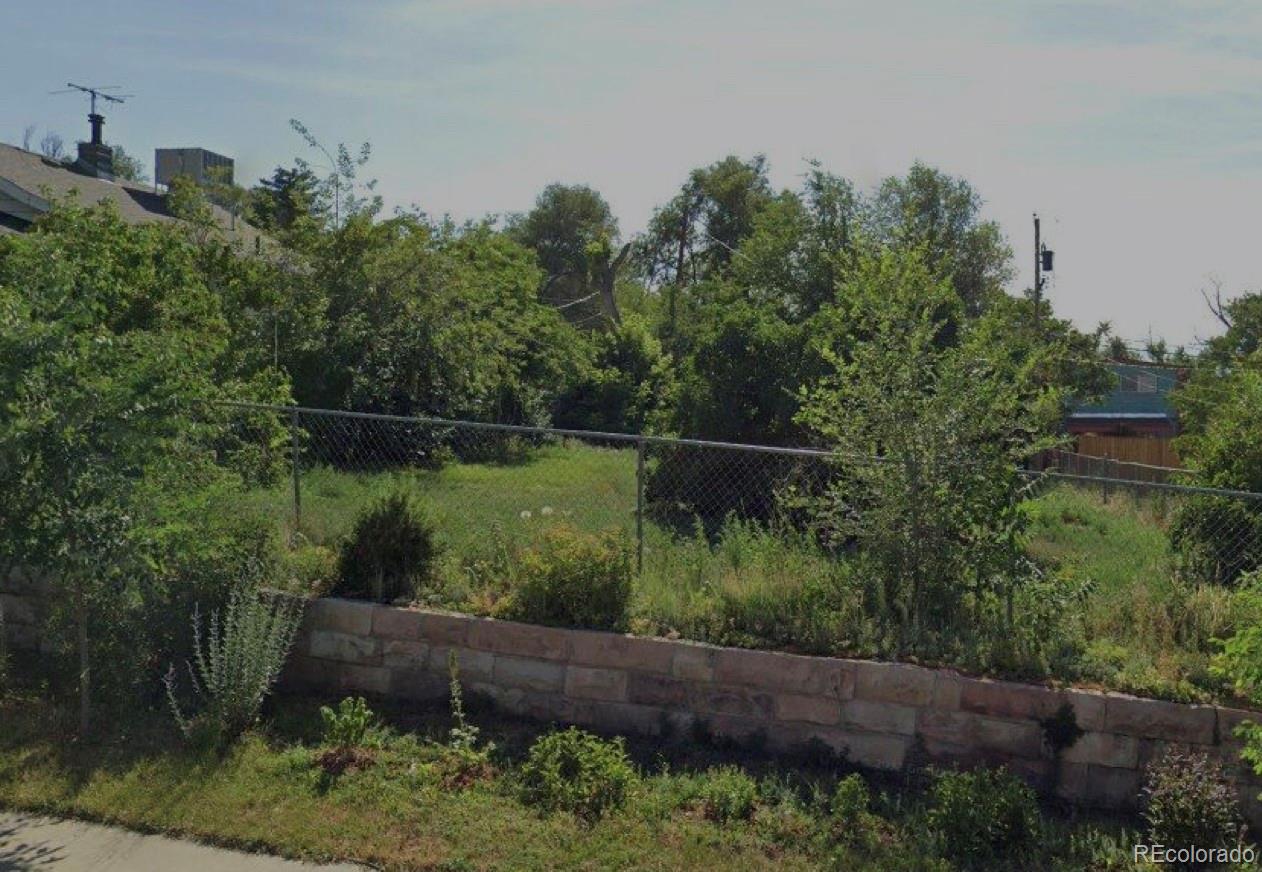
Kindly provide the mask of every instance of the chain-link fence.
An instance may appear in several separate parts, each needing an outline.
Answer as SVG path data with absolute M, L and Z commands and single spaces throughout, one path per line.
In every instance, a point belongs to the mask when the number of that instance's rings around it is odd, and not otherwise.
M 646 548 L 660 551 L 679 541 L 713 540 L 730 518 L 756 522 L 772 529 L 806 529 L 811 519 L 811 502 L 826 492 L 838 456 L 827 451 L 322 410 L 238 404 L 230 409 L 235 450 L 249 453 L 255 466 L 273 470 L 257 494 L 291 540 L 334 546 L 350 531 L 359 512 L 381 495 L 403 489 L 428 511 L 450 548 L 467 556 L 528 542 L 548 525 L 566 524 L 589 533 L 616 529 L 635 543 L 637 565 L 643 568 Z M 1063 452 L 1022 473 L 1037 481 L 1038 500 L 1060 513 L 1062 541 L 1058 554 L 1113 536 L 1118 550 L 1139 547 L 1166 550 L 1174 570 L 1199 579 L 1225 582 L 1262 563 L 1262 495 L 1194 486 L 1181 471 L 1151 467 L 1149 480 L 1138 479 L 1133 469 L 1119 476 L 1118 465 Z

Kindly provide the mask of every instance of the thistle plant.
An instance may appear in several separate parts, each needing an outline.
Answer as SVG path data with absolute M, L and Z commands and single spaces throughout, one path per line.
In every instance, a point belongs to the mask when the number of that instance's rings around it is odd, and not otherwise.
M 200 712 L 186 717 L 177 698 L 176 668 L 171 666 L 164 680 L 169 702 L 177 724 L 187 738 L 199 733 L 217 742 L 232 741 L 257 720 L 264 701 L 280 674 L 297 631 L 302 611 L 301 602 L 291 598 L 265 595 L 248 584 L 233 589 L 224 613 L 212 612 L 203 635 L 202 623 L 196 606 L 193 615 L 193 661 L 185 661 L 193 694 L 200 702 Z

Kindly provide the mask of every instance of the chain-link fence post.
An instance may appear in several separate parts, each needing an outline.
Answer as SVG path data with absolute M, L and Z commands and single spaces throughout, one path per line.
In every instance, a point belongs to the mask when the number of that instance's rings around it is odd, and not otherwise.
M 645 466 L 645 440 L 641 438 L 636 441 L 637 458 L 636 477 L 636 529 L 637 551 L 637 573 L 642 573 L 643 569 L 644 536 L 643 529 L 644 478 Z
M 291 444 L 292 466 L 293 505 L 294 525 L 292 538 L 296 539 L 299 531 L 301 518 L 300 476 L 299 461 L 299 437 L 300 413 L 296 408 L 291 411 Z

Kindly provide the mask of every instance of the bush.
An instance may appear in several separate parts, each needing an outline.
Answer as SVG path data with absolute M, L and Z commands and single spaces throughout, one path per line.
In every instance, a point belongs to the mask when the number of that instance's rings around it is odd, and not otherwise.
M 568 811 L 587 821 L 597 820 L 610 810 L 621 807 L 637 777 L 626 754 L 623 739 L 606 741 L 571 726 L 568 730 L 546 734 L 535 741 L 522 768 L 522 800 L 545 811 Z
M 632 560 L 630 547 L 619 535 L 610 532 L 597 536 L 581 533 L 570 527 L 558 526 L 545 532 L 539 544 L 523 553 L 520 560 L 518 585 L 507 613 L 513 618 L 531 623 L 605 630 L 626 630 L 632 583 Z
M 415 596 L 417 583 L 429 575 L 438 552 L 433 524 L 415 508 L 406 492 L 397 492 L 383 498 L 359 516 L 349 537 L 343 544 L 339 564 L 339 579 L 333 591 L 336 595 L 386 602 Z
M 359 748 L 368 746 L 376 728 L 376 718 L 362 697 L 353 698 L 347 697 L 342 700 L 336 709 L 321 705 L 320 712 L 323 725 L 323 743 L 336 748 Z
M 724 766 L 709 772 L 702 785 L 699 794 L 705 815 L 708 819 L 721 823 L 738 820 L 748 820 L 753 816 L 757 803 L 757 782 L 736 766 Z
M 1196 496 L 1180 504 L 1170 528 L 1170 541 L 1178 556 L 1182 570 L 1193 580 L 1218 584 L 1234 584 L 1242 574 L 1262 566 L 1262 515 L 1255 504 L 1238 499 L 1204 496 Z
M 196 606 L 193 615 L 193 660 L 186 663 L 194 695 L 201 700 L 201 711 L 189 719 L 184 716 L 177 698 L 175 665 L 169 668 L 165 681 L 168 699 L 177 723 L 186 737 L 201 736 L 216 743 L 233 740 L 256 721 L 264 700 L 281 672 L 298 627 L 302 608 L 301 601 L 285 597 L 266 597 L 251 585 L 240 585 L 233 590 L 222 618 L 217 611 L 211 613 L 204 640 Z
M 1034 847 L 1039 831 L 1039 812 L 1034 794 L 1021 780 L 1004 769 L 982 770 L 967 772 L 941 771 L 934 773 L 934 782 L 931 788 L 928 822 L 944 856 L 962 865 L 981 864 L 999 858 L 1015 859 L 1028 854 Z
M 1243 825 L 1233 790 L 1226 781 L 1221 766 L 1203 753 L 1170 749 L 1148 766 L 1142 791 L 1144 819 L 1147 823 L 1150 843 L 1170 846 L 1229 847 L 1236 845 L 1243 836 Z
M 881 833 L 882 823 L 879 817 L 870 811 L 870 795 L 868 787 L 862 776 L 856 773 L 848 776 L 839 781 L 829 804 L 828 833 L 830 840 L 846 847 L 872 850 L 877 846 Z

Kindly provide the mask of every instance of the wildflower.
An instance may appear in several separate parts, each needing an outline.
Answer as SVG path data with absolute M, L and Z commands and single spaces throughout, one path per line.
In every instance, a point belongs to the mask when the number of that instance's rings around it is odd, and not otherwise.
M 549 506 L 545 506 L 541 508 L 540 513 L 543 516 L 549 516 L 553 514 L 553 509 Z
M 520 518 L 523 520 L 529 520 L 532 516 L 531 510 L 524 510 L 520 512 Z

